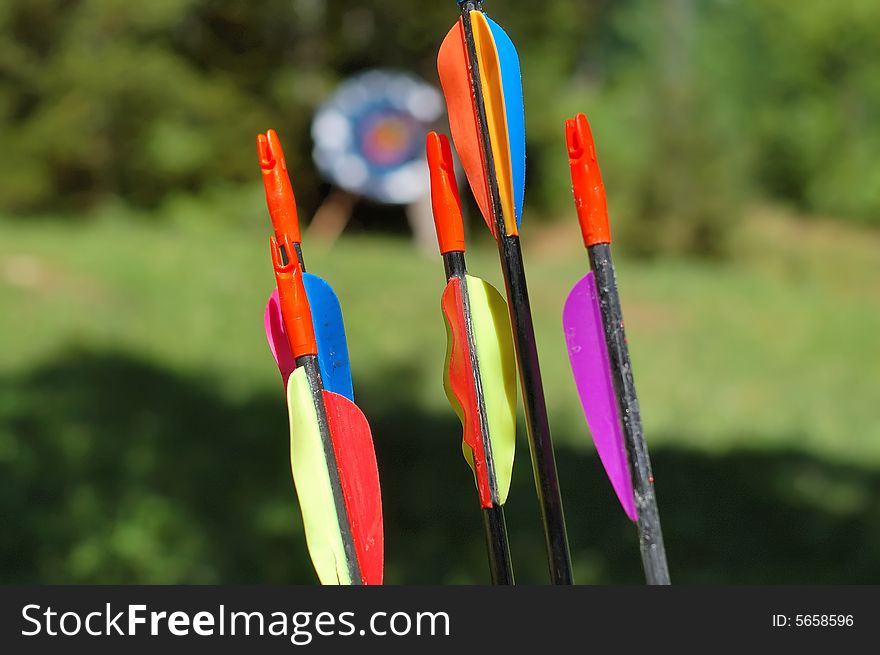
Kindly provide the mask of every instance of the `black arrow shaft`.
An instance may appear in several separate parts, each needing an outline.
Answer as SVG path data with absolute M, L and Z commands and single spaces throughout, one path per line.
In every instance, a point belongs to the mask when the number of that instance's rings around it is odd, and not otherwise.
M 306 269 L 302 252 L 301 243 L 294 243 L 293 245 L 295 253 L 300 265 L 301 271 L 306 272 Z M 282 262 L 285 265 L 289 264 L 290 258 L 284 245 L 279 243 L 279 250 L 281 254 Z
M 605 336 L 614 386 L 618 402 L 638 516 L 638 529 L 641 553 L 647 582 L 652 585 L 669 585 L 670 580 L 649 455 L 643 431 L 617 285 L 609 244 L 596 244 L 588 248 L 591 268 L 595 275 Z
M 515 584 L 511 558 L 505 517 L 503 507 L 494 503 L 491 508 L 483 508 L 482 512 L 484 528 L 486 535 L 491 580 L 493 585 L 511 585 Z
M 507 236 L 491 144 L 470 11 L 480 9 L 481 3 L 468 1 L 460 5 L 479 129 L 479 133 L 489 191 L 490 203 L 507 295 L 524 403 L 529 445 L 536 488 L 544 529 L 551 580 L 554 584 L 574 584 L 563 509 L 553 446 L 551 438 L 526 280 L 518 236 Z
M 574 584 L 568 540 L 554 451 L 550 430 L 528 293 L 518 237 L 505 237 L 502 232 L 498 240 L 503 274 L 507 293 L 522 391 L 529 446 L 538 499 L 544 528 L 551 580 L 554 584 Z

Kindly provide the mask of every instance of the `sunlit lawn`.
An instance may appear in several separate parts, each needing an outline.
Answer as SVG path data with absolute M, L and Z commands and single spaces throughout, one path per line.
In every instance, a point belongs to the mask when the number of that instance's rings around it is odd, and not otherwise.
M 310 581 L 284 458 L 284 409 L 275 367 L 262 336 L 262 309 L 273 283 L 264 224 L 212 226 L 204 221 L 172 221 L 161 225 L 105 220 L 80 225 L 60 222 L 0 222 L 0 465 L 5 509 L 23 522 L 26 540 L 64 533 L 59 545 L 23 555 L 8 527 L 0 554 L 0 581 Z M 661 514 L 664 515 L 673 576 L 684 581 L 879 581 L 876 496 L 880 473 L 880 235 L 823 223 L 798 222 L 772 212 L 757 212 L 737 231 L 734 259 L 724 262 L 619 260 L 617 266 L 647 437 L 654 451 Z M 368 417 L 374 417 L 386 496 L 389 581 L 482 582 L 485 576 L 476 507 L 464 462 L 458 462 L 456 428 L 441 387 L 445 334 L 438 301 L 445 280 L 439 258 L 416 251 L 403 237 L 361 235 L 343 237 L 332 249 L 305 246 L 308 269 L 325 277 L 338 290 L 348 330 L 356 394 Z M 525 231 L 524 249 L 552 426 L 558 446 L 577 573 L 582 582 L 638 582 L 640 570 L 634 537 L 602 480 L 569 374 L 559 313 L 570 286 L 585 273 L 587 261 L 573 224 Z M 146 388 L 143 403 L 131 401 L 140 418 L 106 414 L 108 384 L 137 397 L 140 382 L 123 379 L 148 366 L 203 393 L 238 422 L 210 418 L 204 429 L 224 433 L 193 462 L 193 475 L 210 476 L 213 462 L 234 479 L 238 452 L 223 452 L 223 444 L 275 439 L 274 458 L 248 464 L 273 480 L 265 494 L 254 493 L 253 524 L 228 526 L 237 533 L 228 546 L 240 554 L 216 554 L 222 548 L 223 518 L 202 529 L 194 507 L 174 519 L 176 487 L 151 478 L 163 463 L 140 453 L 118 464 L 138 468 L 137 486 L 165 509 L 151 514 L 136 497 L 137 512 L 120 518 L 131 535 L 97 510 L 108 502 L 87 465 L 69 454 L 81 440 L 84 453 L 118 441 L 121 454 L 151 430 L 174 431 L 176 441 L 213 442 L 211 435 L 200 434 L 201 413 L 185 419 L 185 430 L 174 422 L 186 408 L 149 405 L 166 402 L 158 389 Z M 541 582 L 545 576 L 524 436 L 511 501 L 513 543 L 521 580 Z M 484 240 L 469 254 L 469 270 L 500 286 L 497 255 Z M 41 495 L 42 475 L 36 453 L 50 454 L 72 488 Z M 116 377 L 77 375 L 76 367 L 124 361 Z M 466 516 L 471 539 L 458 556 L 457 519 Z M 71 405 L 53 385 L 53 375 L 73 376 L 57 384 L 83 398 Z M 831 562 L 830 538 L 846 544 L 842 562 Z M 59 452 L 34 446 L 34 440 L 64 440 Z M 129 432 L 96 441 L 93 433 L 116 430 L 111 420 Z M 459 489 L 451 507 L 435 488 Z M 268 563 L 240 565 L 265 549 Z M 74 511 L 82 511 L 85 523 L 62 524 Z M 167 524 L 140 517 L 168 512 Z M 418 457 L 419 475 L 410 470 L 408 458 Z M 178 462 L 174 470 L 185 478 L 188 464 Z M 80 486 L 92 489 L 85 499 L 76 496 Z M 262 539 L 248 544 L 248 528 Z

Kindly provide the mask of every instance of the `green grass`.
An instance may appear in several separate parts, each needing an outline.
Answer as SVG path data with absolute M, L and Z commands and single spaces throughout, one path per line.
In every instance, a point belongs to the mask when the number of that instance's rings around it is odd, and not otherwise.
M 262 333 L 262 311 L 273 282 L 264 225 L 235 226 L 192 220 L 155 225 L 109 220 L 88 223 L 0 222 L 0 507 L 11 519 L 0 538 L 0 581 L 312 582 L 287 469 L 285 416 L 279 380 Z M 646 431 L 651 447 L 673 578 L 683 582 L 880 582 L 880 517 L 875 500 L 880 482 L 880 412 L 876 403 L 880 365 L 880 235 L 759 211 L 738 232 L 734 259 L 723 264 L 688 261 L 618 262 L 618 274 Z M 440 259 L 417 252 L 402 238 L 357 235 L 344 238 L 331 251 L 306 244 L 308 268 L 331 281 L 343 304 L 358 400 L 373 425 L 384 489 L 390 582 L 484 582 L 484 554 L 473 491 L 457 447 L 458 429 L 440 385 L 446 337 L 438 306 L 444 278 Z M 572 226 L 526 232 L 524 251 L 578 580 L 582 582 L 636 582 L 641 578 L 635 536 L 606 486 L 586 431 L 564 353 L 560 315 L 564 297 L 588 264 Z M 522 436 L 508 514 L 519 580 L 542 582 L 545 568 L 525 440 Z M 479 238 L 469 270 L 500 286 L 496 252 Z

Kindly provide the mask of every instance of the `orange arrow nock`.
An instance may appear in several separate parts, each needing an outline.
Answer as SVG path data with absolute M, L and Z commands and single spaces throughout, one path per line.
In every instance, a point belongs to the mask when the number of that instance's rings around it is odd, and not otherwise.
M 283 244 L 285 237 L 289 238 L 290 242 L 296 244 L 301 242 L 300 230 L 294 192 L 292 187 L 280 141 L 276 132 L 271 129 L 265 134 L 258 134 L 257 139 L 257 147 L 268 206 L 277 241 Z
M 270 237 L 270 245 L 283 322 L 291 350 L 295 358 L 318 353 L 311 313 L 304 285 L 302 270 L 297 257 L 290 257 L 287 264 L 283 263 L 280 246 L 284 246 L 286 252 L 292 252 L 292 244 L 286 235 L 280 242 L 274 237 Z
M 574 198 L 585 246 L 611 243 L 606 195 L 595 151 L 594 143 L 589 124 L 585 115 L 581 112 L 573 119 L 566 120 L 566 138 L 569 156 Z
M 430 174 L 432 207 L 441 254 L 465 251 L 465 244 L 461 203 L 456 181 L 451 149 L 447 137 L 432 131 L 427 136 L 426 144 L 427 156 Z

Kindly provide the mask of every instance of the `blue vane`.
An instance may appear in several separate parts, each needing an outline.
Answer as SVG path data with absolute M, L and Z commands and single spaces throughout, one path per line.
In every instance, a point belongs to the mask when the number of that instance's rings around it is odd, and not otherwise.
M 335 293 L 328 283 L 317 276 L 307 272 L 303 276 L 303 281 L 311 311 L 318 350 L 318 362 L 325 389 L 343 396 L 354 402 L 353 388 L 349 356 L 340 303 Z
M 511 39 L 499 25 L 487 17 L 497 50 L 500 64 L 510 148 L 512 171 L 512 179 L 517 225 L 521 225 L 525 185 L 526 161 L 524 112 L 523 105 L 523 93 L 520 63 L 517 51 Z

